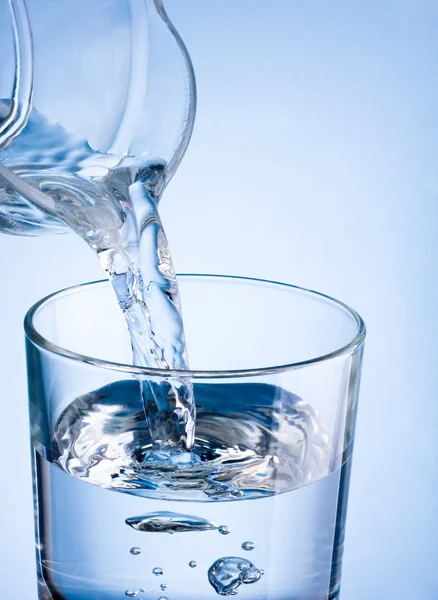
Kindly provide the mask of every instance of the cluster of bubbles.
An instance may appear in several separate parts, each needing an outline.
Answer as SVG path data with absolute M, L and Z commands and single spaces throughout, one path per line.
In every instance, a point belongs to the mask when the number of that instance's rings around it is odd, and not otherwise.
M 136 590 L 126 590 L 124 595 L 131 598 L 139 596 L 138 595 L 138 591 Z M 163 592 L 165 590 L 167 586 L 163 583 L 160 587 Z M 158 600 L 168 600 L 168 598 L 164 596 L 160 596 Z M 142 593 L 146 591 L 142 587 L 139 591 Z
M 138 531 L 152 533 L 178 533 L 185 532 L 216 530 L 222 535 L 228 535 L 232 532 L 226 524 L 218 526 L 209 520 L 188 515 L 162 511 L 129 518 L 125 521 L 127 525 Z M 237 595 L 239 587 L 243 584 L 252 584 L 258 582 L 264 574 L 263 570 L 258 568 L 250 561 L 241 557 L 227 556 L 215 561 L 208 570 L 208 578 L 209 582 L 218 595 L 225 596 Z M 247 552 L 254 550 L 256 544 L 249 539 L 240 544 L 242 549 Z M 164 576 L 164 569 L 158 566 L 152 569 L 153 576 Z M 130 550 L 131 555 L 138 556 L 142 551 L 140 547 L 134 545 Z M 126 590 L 125 595 L 129 597 L 136 597 L 138 594 L 137 590 Z M 187 565 L 193 569 L 197 567 L 197 560 L 190 560 Z M 168 587 L 163 582 L 160 586 L 160 590 L 164 592 Z M 158 600 L 169 600 L 165 597 L 161 596 Z M 144 593 L 144 588 L 139 590 Z

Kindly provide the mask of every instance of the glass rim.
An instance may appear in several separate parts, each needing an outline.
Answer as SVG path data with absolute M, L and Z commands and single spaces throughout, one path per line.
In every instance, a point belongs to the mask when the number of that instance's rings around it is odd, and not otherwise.
M 266 367 L 229 370 L 182 370 L 141 367 L 101 359 L 74 352 L 52 343 L 39 333 L 34 325 L 34 318 L 39 309 L 47 302 L 57 296 L 83 288 L 105 284 L 111 285 L 109 280 L 99 280 L 70 286 L 49 294 L 34 304 L 27 312 L 24 319 L 24 329 L 27 336 L 33 343 L 51 353 L 89 365 L 129 374 L 146 376 L 163 379 L 184 377 L 196 379 L 216 379 L 260 376 L 286 372 L 328 361 L 341 356 L 354 353 L 364 342 L 366 334 L 366 326 L 361 316 L 353 309 L 346 304 L 328 295 L 309 289 L 278 281 L 243 276 L 212 274 L 183 273 L 177 274 L 177 278 L 194 278 L 205 279 L 209 278 L 266 284 L 288 288 L 295 291 L 303 292 L 332 303 L 346 312 L 353 318 L 357 326 L 357 333 L 351 341 L 332 352 L 301 361 Z

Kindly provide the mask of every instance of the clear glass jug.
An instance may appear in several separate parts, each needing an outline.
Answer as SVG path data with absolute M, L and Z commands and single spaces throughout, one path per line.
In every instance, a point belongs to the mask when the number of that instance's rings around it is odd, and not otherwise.
M 187 147 L 194 121 L 196 97 L 192 65 L 183 42 L 167 16 L 161 0 L 63 0 L 0 0 L 0 195 L 0 231 L 18 235 L 35 235 L 66 232 L 66 224 L 90 242 L 103 231 L 119 230 L 130 216 L 130 186 L 140 180 L 151 198 L 158 202 L 164 188 L 174 173 Z

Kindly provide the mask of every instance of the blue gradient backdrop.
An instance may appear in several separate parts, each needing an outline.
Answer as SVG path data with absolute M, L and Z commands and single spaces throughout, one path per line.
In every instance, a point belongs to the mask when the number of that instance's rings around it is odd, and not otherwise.
M 364 368 L 344 567 L 343 600 L 435 600 L 438 596 L 438 535 L 437 408 L 438 318 L 437 314 L 438 140 L 438 5 L 435 0 L 332 0 L 267 0 L 167 0 L 164 4 L 190 49 L 198 78 L 199 112 L 192 144 L 162 203 L 162 213 L 178 271 L 233 273 L 277 279 L 317 289 L 340 298 L 358 310 L 366 320 L 369 331 Z M 40 297 L 64 286 L 102 277 L 98 264 L 84 244 L 70 235 L 56 238 L 24 239 L 0 236 L 2 262 L 0 368 L 2 385 L 1 486 L 0 507 L 2 598 L 35 598 L 32 512 L 22 317 L 29 306 Z

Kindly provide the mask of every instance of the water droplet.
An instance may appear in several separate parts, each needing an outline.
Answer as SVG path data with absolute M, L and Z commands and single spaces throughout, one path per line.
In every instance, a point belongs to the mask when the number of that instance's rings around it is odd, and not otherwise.
M 242 543 L 242 549 L 246 551 L 250 551 L 254 549 L 255 548 L 255 544 L 251 541 L 244 541 L 246 542 Z
M 174 533 L 200 531 L 217 530 L 216 525 L 209 520 L 194 516 L 165 511 L 158 511 L 139 516 L 136 516 L 126 519 L 126 524 L 138 531 L 147 532 L 155 532 Z
M 159 567 L 155 567 L 152 571 L 153 574 L 157 576 L 161 576 L 164 575 L 164 571 L 163 569 Z
M 222 525 L 218 527 L 218 531 L 223 535 L 227 535 L 231 532 L 230 531 L 229 527 L 225 525 Z
M 135 590 L 129 590 L 129 589 L 125 591 L 125 596 L 130 597 L 136 597 L 138 594 L 139 593 Z
M 130 549 L 130 553 L 133 555 L 137 555 L 141 554 L 141 548 L 137 547 L 133 547 Z
M 167 584 L 164 584 L 164 583 L 160 585 L 160 589 L 163 591 L 165 591 L 167 587 Z
M 243 584 L 250 584 L 255 583 L 260 579 L 261 575 L 260 571 L 249 561 L 245 559 L 236 557 L 225 557 L 217 560 L 210 568 L 208 572 L 209 582 L 215 590 L 218 595 L 225 596 L 229 596 L 236 595 L 238 587 Z
M 192 568 L 198 567 L 197 566 L 197 562 L 193 560 L 189 562 L 189 566 Z

